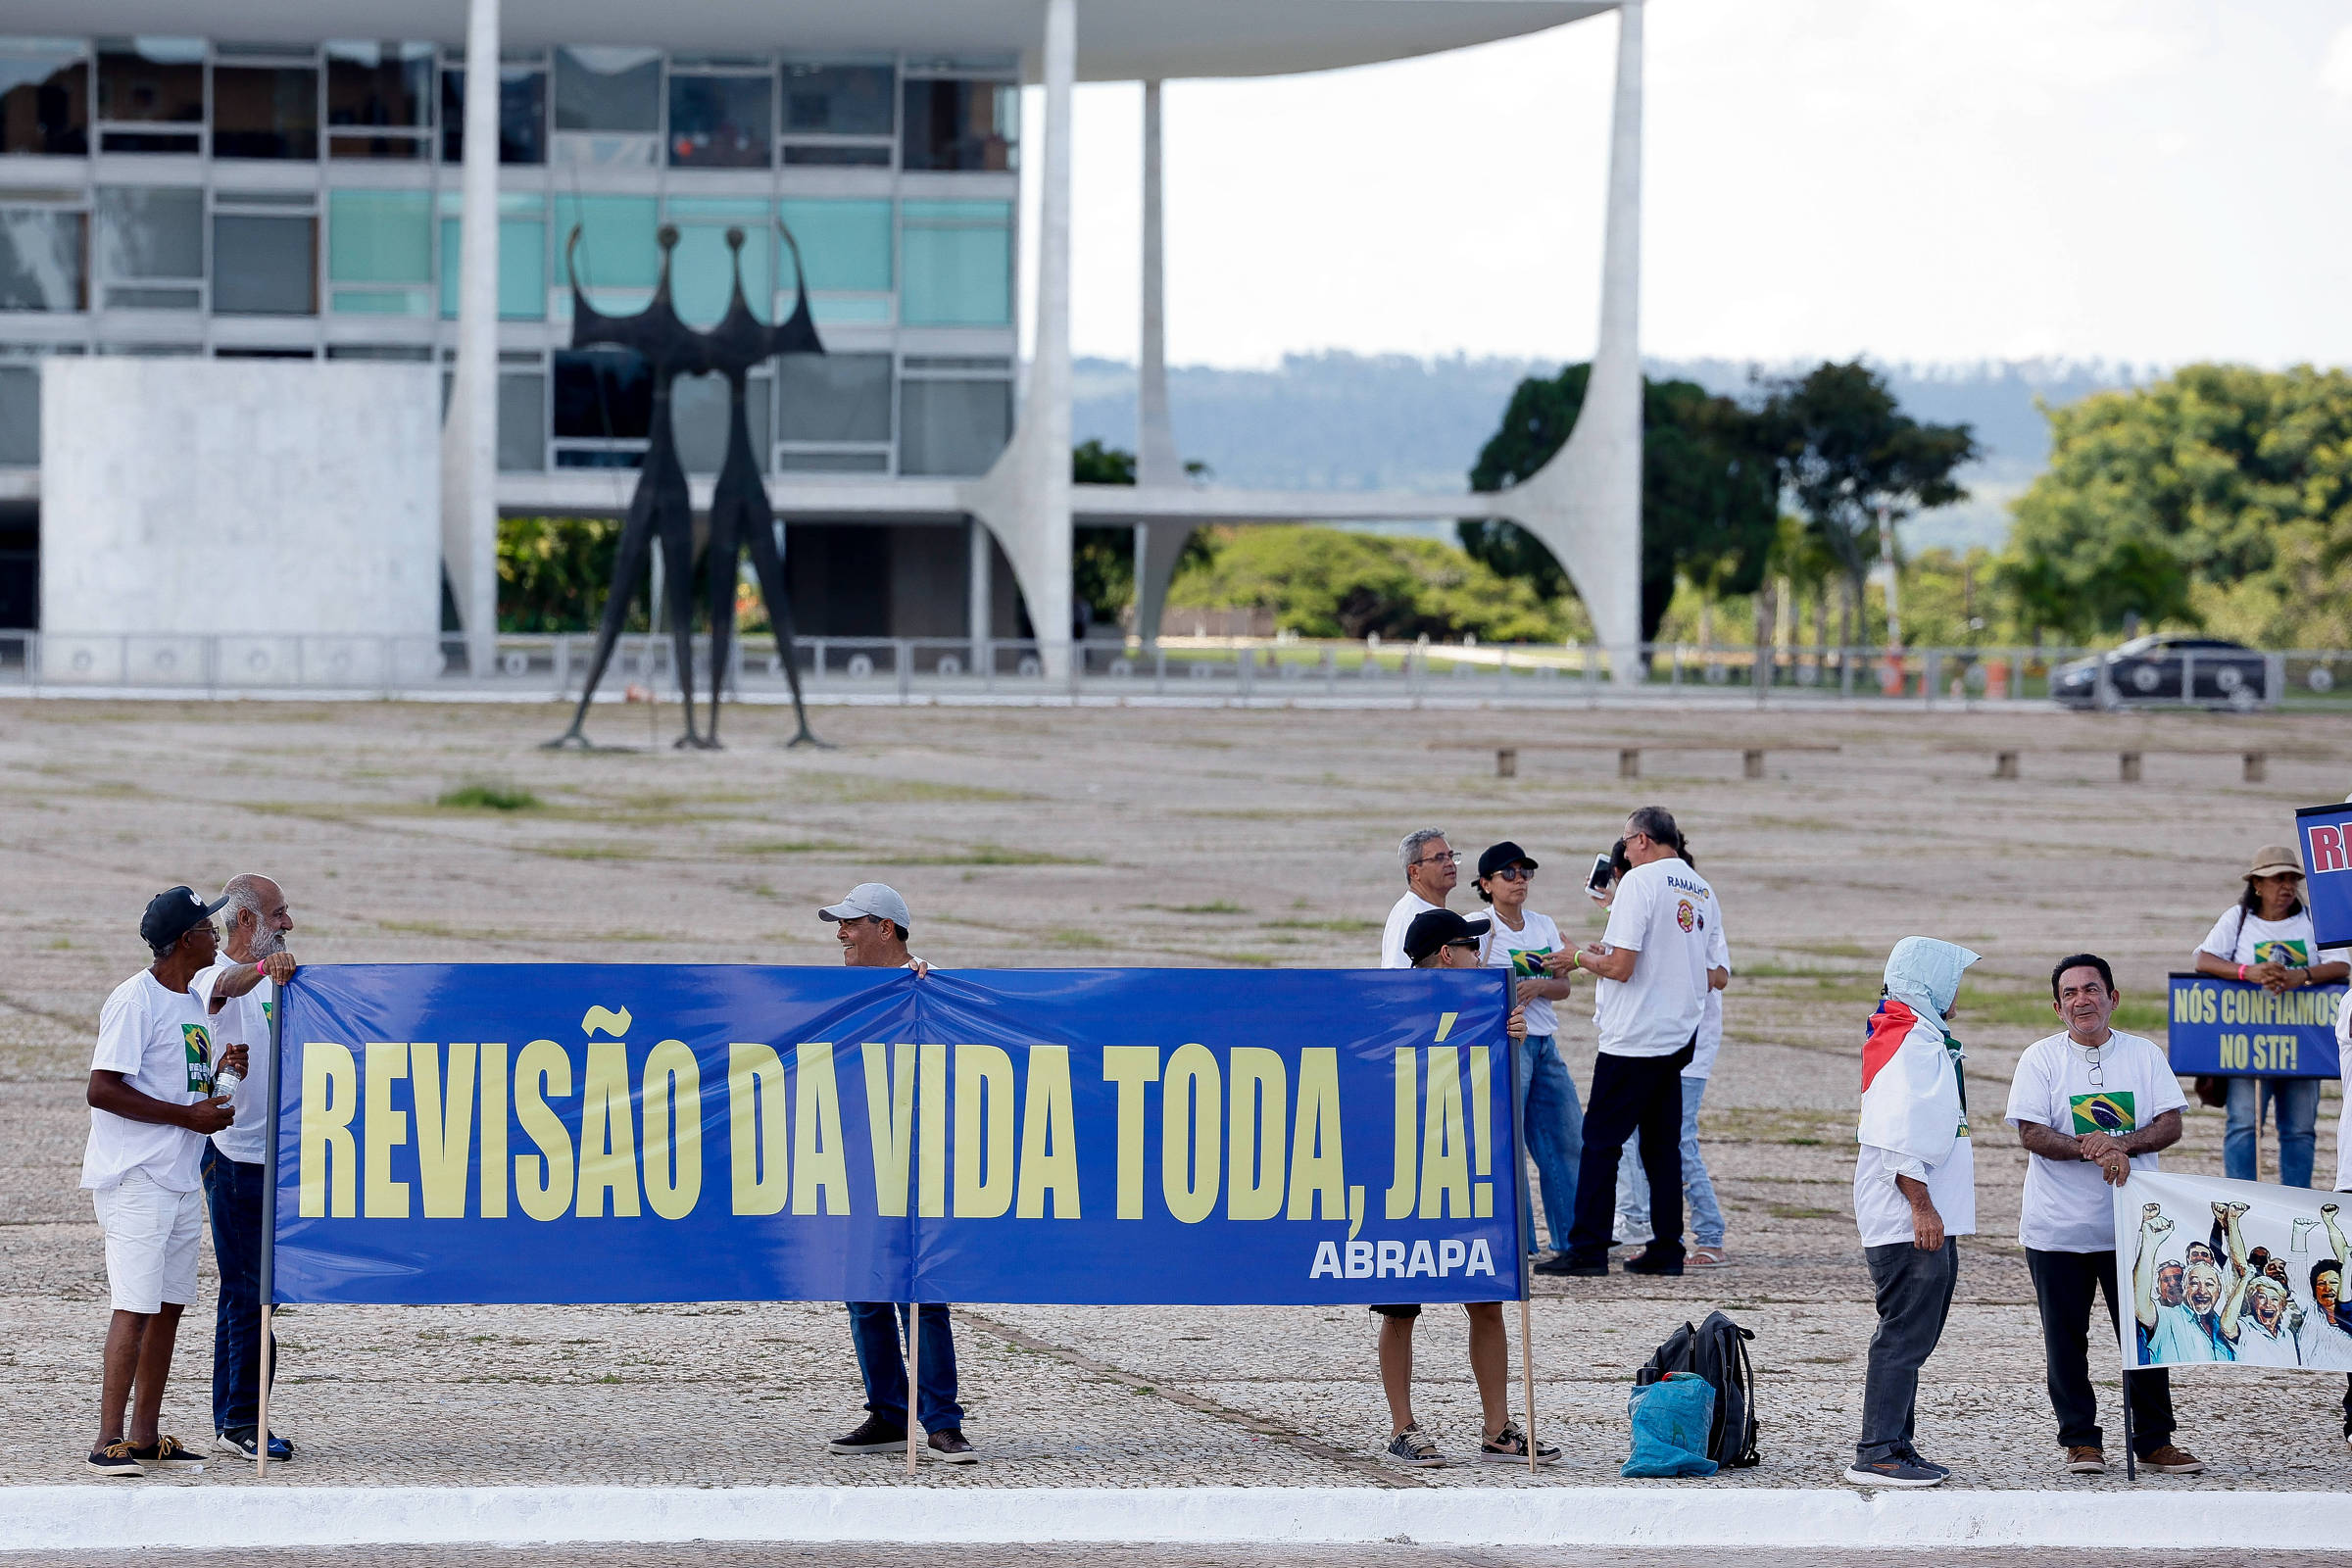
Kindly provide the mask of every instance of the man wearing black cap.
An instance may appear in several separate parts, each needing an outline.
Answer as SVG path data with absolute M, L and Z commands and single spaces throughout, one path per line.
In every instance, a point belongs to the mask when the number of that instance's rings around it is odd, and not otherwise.
M 1480 1459 L 1526 1463 L 1529 1439 L 1508 1412 L 1508 1343 L 1499 1302 L 1467 1302 L 1470 1361 L 1484 1415 Z M 1411 1405 L 1413 1329 L 1422 1308 L 1416 1303 L 1372 1305 L 1382 1320 L 1378 1348 L 1381 1380 L 1392 1417 L 1392 1438 L 1384 1452 L 1391 1462 L 1413 1467 L 1442 1467 L 1449 1462 L 1418 1422 Z M 1478 969 L 1485 927 L 1441 907 L 1416 914 L 1404 931 L 1404 953 L 1414 968 Z M 1514 1042 L 1525 1039 L 1524 1010 L 1515 1006 L 1509 1016 L 1508 1031 Z M 1536 1462 L 1549 1465 L 1560 1457 L 1556 1446 L 1537 1445 Z
M 181 885 L 153 898 L 139 926 L 155 961 L 117 988 L 104 1004 L 86 1097 L 92 1115 L 80 1185 L 90 1191 L 104 1236 L 113 1312 L 105 1347 L 99 1436 L 85 1462 L 103 1476 L 132 1478 L 153 1470 L 201 1470 L 203 1457 L 157 1429 L 181 1311 L 196 1298 L 198 1258 L 205 1214 L 198 1164 L 205 1138 L 233 1122 L 229 1097 L 214 1095 L 215 1066 L 205 1004 L 189 990 L 192 977 L 213 962 L 219 943 L 210 918 L 220 908 Z M 244 1072 L 244 1052 L 233 1048 L 220 1065 Z
M 827 1444 L 837 1453 L 906 1452 L 908 1446 L 909 1390 L 902 1345 L 903 1331 L 910 1315 L 918 1318 L 916 1411 L 927 1434 L 927 1446 L 946 1463 L 972 1463 L 980 1457 L 961 1430 L 962 1408 L 957 1401 L 956 1364 L 948 1305 L 928 1303 L 918 1315 L 892 1302 L 849 1302 L 853 1341 L 866 1396 L 867 1417 L 857 1429 Z M 909 968 L 920 978 L 931 966 L 906 949 L 911 917 L 904 898 L 885 883 L 864 883 L 854 888 L 839 904 L 819 909 L 819 918 L 835 925 L 845 966 Z

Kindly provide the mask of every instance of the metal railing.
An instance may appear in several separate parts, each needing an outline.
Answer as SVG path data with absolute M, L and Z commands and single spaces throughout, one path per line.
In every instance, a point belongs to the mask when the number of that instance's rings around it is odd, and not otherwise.
M 2000 648 L 1846 649 L 1645 645 L 1626 656 L 1626 681 L 1617 680 L 1618 656 L 1604 647 L 1177 638 L 1147 645 L 1096 639 L 1053 649 L 1023 639 L 805 637 L 791 653 L 805 690 L 818 701 L 906 703 L 970 700 L 1235 700 L 1265 703 L 1517 703 L 1602 706 L 1632 699 L 1786 705 L 1836 703 L 1938 707 L 2053 700 L 2053 671 L 2097 650 Z M 500 636 L 485 666 L 473 668 L 465 637 L 0 632 L 0 695 L 319 695 L 575 700 L 595 650 L 590 634 Z M 2089 685 L 2056 692 L 2057 700 L 2086 708 L 2332 708 L 2352 698 L 2352 651 L 2303 650 L 2249 656 L 2187 655 L 2158 672 L 2094 663 Z M 616 697 L 633 685 L 668 702 L 678 689 L 672 640 L 636 632 L 620 639 L 600 690 Z M 783 660 L 770 636 L 735 639 L 727 658 L 726 690 L 739 701 L 783 701 L 789 692 Z M 710 640 L 693 640 L 697 689 L 710 689 Z

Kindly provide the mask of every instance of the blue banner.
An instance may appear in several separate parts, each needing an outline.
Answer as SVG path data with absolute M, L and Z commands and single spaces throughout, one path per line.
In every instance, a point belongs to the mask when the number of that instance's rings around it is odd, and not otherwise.
M 2352 801 L 2343 804 L 2302 808 L 2297 810 L 2297 838 L 2305 872 L 2305 897 L 2313 919 L 2318 945 L 2323 948 L 2352 946 Z
M 892 970 L 830 968 L 516 964 L 306 966 L 282 993 L 272 1298 L 279 1302 L 474 1303 L 773 1299 L 1188 1304 L 1514 1300 L 1522 1288 L 1505 971 Z
M 2337 1011 L 2347 988 L 2343 984 L 2311 986 L 2275 994 L 2259 984 L 2191 973 L 2171 974 L 2168 1040 L 2170 1064 L 2177 1073 L 2259 1077 L 2338 1077 L 2339 1065 L 2335 1030 Z

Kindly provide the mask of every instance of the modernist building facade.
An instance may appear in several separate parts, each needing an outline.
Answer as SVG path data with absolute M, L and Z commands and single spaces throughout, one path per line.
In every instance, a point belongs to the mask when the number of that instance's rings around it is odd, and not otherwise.
M 772 364 L 755 378 L 751 406 L 807 631 L 841 634 L 1068 636 L 1070 528 L 1079 521 L 1138 524 L 1148 632 L 1183 535 L 1200 520 L 1427 514 L 1429 498 L 1228 493 L 1186 483 L 1167 425 L 1160 300 L 1158 81 L 1174 76 L 1276 74 L 1390 58 L 1520 33 L 1615 7 L 1549 0 L 1254 0 L 1254 4 L 1030 0 L 945 7 L 889 0 L 849 8 L 698 0 L 648 8 L 587 0 L 440 0 L 395 8 L 354 0 L 26 0 L 0 50 L 0 625 L 37 622 L 40 359 L 63 354 L 440 364 L 449 388 L 442 452 L 444 557 L 453 608 L 470 637 L 487 634 L 496 595 L 492 548 L 499 514 L 616 512 L 625 505 L 652 413 L 647 375 L 629 355 L 569 350 L 569 269 L 606 313 L 641 309 L 658 279 L 660 227 L 676 227 L 672 294 L 690 323 L 716 320 L 734 280 L 726 230 L 743 229 L 746 291 L 764 315 L 800 284 L 777 222 L 796 238 L 828 355 Z M 1142 481 L 1134 490 L 1073 489 L 1068 476 L 1069 93 L 1078 78 L 1147 82 Z M 1553 542 L 1615 642 L 1638 558 L 1639 384 L 1633 314 L 1639 177 L 1639 7 L 1623 23 L 1600 370 L 1565 469 L 1461 510 L 1514 515 Z M 724 386 L 712 377 L 679 387 L 676 429 L 690 473 L 709 475 L 723 446 Z M 1035 298 L 1020 301 L 1017 211 L 1022 180 L 1037 181 L 1043 218 Z M 1022 123 L 1022 83 L 1044 83 L 1042 124 Z M 1033 317 L 1031 365 L 1016 374 L 1022 315 Z M 497 59 L 495 92 L 468 68 Z

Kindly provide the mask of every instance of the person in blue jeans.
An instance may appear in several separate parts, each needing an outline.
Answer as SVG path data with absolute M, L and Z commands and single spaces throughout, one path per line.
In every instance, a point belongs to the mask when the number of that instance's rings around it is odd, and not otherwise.
M 2276 844 L 2256 851 L 2239 901 L 2220 916 L 2192 958 L 2197 973 L 2262 985 L 2274 994 L 2337 983 L 2352 973 L 2339 949 L 2327 956 L 2318 951 L 2314 925 L 2302 898 L 2303 870 L 2295 849 Z M 2308 1188 L 2312 1185 L 2321 1078 L 2267 1078 L 2228 1077 L 2224 1174 L 2233 1180 L 2257 1180 L 2260 1131 L 2266 1110 L 2276 1117 L 2278 1143 L 2278 1180 L 2284 1186 Z
M 1723 1037 L 1723 997 L 1731 975 L 1731 957 L 1719 907 L 1708 933 L 1708 990 L 1691 1061 L 1681 1071 L 1682 1116 L 1680 1143 L 1685 1194 L 1689 1208 L 1693 1247 L 1686 1259 L 1686 1268 L 1700 1269 L 1727 1267 L 1725 1219 L 1699 1146 L 1697 1117 Z M 1619 1163 L 1615 1240 L 1629 1246 L 1652 1242 L 1649 1188 L 1640 1155 L 1639 1133 L 1629 1142 Z M 1687 845 L 1679 851 L 1681 859 L 1695 865 Z
M 1553 1250 L 1563 1252 L 1573 1212 L 1583 1142 L 1583 1112 L 1574 1083 L 1556 1048 L 1557 1019 L 1553 1004 L 1570 996 L 1570 982 L 1547 971 L 1544 959 L 1563 951 L 1574 954 L 1550 918 L 1526 906 L 1538 865 L 1515 842 L 1503 841 L 1489 848 L 1479 858 L 1475 889 L 1494 909 L 1480 956 L 1485 966 L 1508 969 L 1514 977 L 1514 996 L 1526 1014 L 1527 1037 L 1518 1054 L 1517 1091 L 1522 1119 L 1522 1143 L 1533 1162 Z M 1523 1246 L 1531 1255 L 1538 1250 L 1532 1205 L 1522 1204 Z
M 866 1418 L 857 1429 L 827 1444 L 836 1453 L 906 1452 L 910 1445 L 908 1381 L 903 1349 L 910 1317 L 919 1322 L 913 1411 L 927 1434 L 926 1445 L 938 1458 L 951 1463 L 974 1463 L 979 1456 L 962 1432 L 963 1409 L 958 1402 L 956 1357 L 948 1305 L 926 1302 L 916 1314 L 905 1303 L 863 1301 L 845 1303 L 851 1320 L 853 1343 L 865 1394 Z M 911 969 L 919 980 L 932 967 L 907 950 L 911 916 L 904 898 L 886 884 L 858 884 L 840 904 L 820 909 L 819 918 L 834 925 L 846 966 Z

